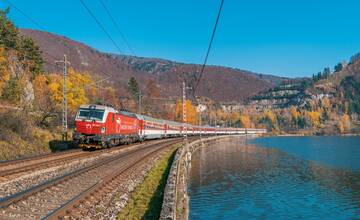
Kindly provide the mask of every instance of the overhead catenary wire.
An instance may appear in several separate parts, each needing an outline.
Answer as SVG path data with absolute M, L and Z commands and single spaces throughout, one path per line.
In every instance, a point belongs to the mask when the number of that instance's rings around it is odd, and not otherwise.
M 45 28 L 34 19 L 26 13 L 21 9 L 15 5 L 15 4 L 8 0 L 2 0 L 5 2 L 9 4 L 9 6 L 13 8 L 21 14 L 32 23 L 40 29 L 46 30 L 45 29 Z M 45 51 L 42 50 L 40 51 L 46 54 L 53 59 L 55 60 L 53 61 L 60 60 L 51 54 Z M 52 66 L 56 68 L 62 69 L 62 67 L 58 65 L 54 64 L 50 62 L 49 62 L 45 64 L 48 65 Z M 108 76 L 104 79 L 100 80 L 100 82 L 106 81 L 107 79 L 111 78 L 110 76 L 104 73 L 104 74 Z
M 214 38 L 217 28 L 218 23 L 220 18 L 222 9 L 224 2 L 224 0 L 221 0 L 221 3 L 218 12 L 214 27 L 213 28 L 212 34 L 211 37 L 207 50 L 205 58 L 203 63 L 201 69 L 198 79 L 197 78 L 193 93 L 195 95 L 197 89 L 204 72 L 204 71 L 208 58 L 211 48 Z
M 8 0 L 2 0 L 6 2 L 12 7 L 25 17 L 32 23 L 34 24 L 41 29 L 45 30 L 45 28 L 38 23 L 23 11 L 10 1 Z
M 133 56 L 137 56 L 136 55 L 134 51 L 127 40 L 125 36 L 121 30 L 119 26 L 116 21 L 112 15 L 110 11 L 105 4 L 103 0 L 98 0 L 104 9 L 107 14 L 110 18 L 110 19 L 115 27 L 119 33 L 121 37 L 125 43 L 130 52 Z
M 45 30 L 44 26 L 43 26 L 40 24 L 34 19 L 26 13 L 21 9 L 15 5 L 15 4 L 8 0 L 2 0 L 7 3 L 8 3 L 10 7 L 12 7 L 21 14 L 32 23 L 40 29 L 41 29 Z M 41 52 L 46 54 L 53 59 L 55 60 L 53 61 L 60 60 L 51 54 L 45 51 L 41 50 Z M 58 65 L 54 64 L 50 62 L 48 63 L 46 63 L 46 65 L 50 65 L 57 68 L 61 68 L 62 70 L 62 67 Z M 111 78 L 109 77 L 105 78 L 107 79 Z M 103 81 L 105 80 L 100 80 Z M 106 73 L 105 75 L 107 75 Z
M 18 7 L 12 2 L 8 0 L 2 0 L 5 2 L 9 4 L 9 6 L 13 8 L 17 11 L 33 24 L 40 29 L 45 30 L 44 26 L 40 25 L 37 21 L 30 16 L 21 9 Z M 50 57 L 55 60 L 59 59 L 55 57 L 51 54 L 47 52 L 42 50 L 41 52 L 46 54 Z M 56 65 L 51 63 L 46 63 L 49 65 L 53 66 L 57 68 L 59 68 L 60 67 Z
M 93 19 L 97 24 L 100 28 L 106 35 L 110 40 L 116 48 L 120 53 L 123 53 L 119 46 L 117 44 L 111 36 L 107 31 L 105 28 L 96 17 L 92 11 L 90 9 L 84 2 L 85 1 L 81 0 L 80 1 L 82 5 Z

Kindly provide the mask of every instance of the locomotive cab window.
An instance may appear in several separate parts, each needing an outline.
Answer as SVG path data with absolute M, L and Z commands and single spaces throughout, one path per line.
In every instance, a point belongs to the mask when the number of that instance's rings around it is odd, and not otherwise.
M 99 109 L 94 109 L 84 108 L 80 108 L 78 114 L 77 118 L 82 119 L 92 120 L 101 121 L 103 120 L 104 112 L 106 111 Z

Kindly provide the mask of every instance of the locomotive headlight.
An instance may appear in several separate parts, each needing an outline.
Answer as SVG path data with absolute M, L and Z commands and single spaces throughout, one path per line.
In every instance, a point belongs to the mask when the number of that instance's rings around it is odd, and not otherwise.
M 101 127 L 101 133 L 105 133 L 106 129 L 106 127 Z

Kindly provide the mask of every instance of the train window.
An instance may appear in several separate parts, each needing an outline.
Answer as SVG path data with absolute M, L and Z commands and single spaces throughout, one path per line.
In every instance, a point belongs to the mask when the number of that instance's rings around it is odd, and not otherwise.
M 115 114 L 112 114 L 112 122 L 116 121 L 115 120 Z
M 104 114 L 104 110 L 98 109 L 80 108 L 79 111 L 77 118 L 84 119 L 92 120 L 96 120 L 101 121 L 103 118 Z

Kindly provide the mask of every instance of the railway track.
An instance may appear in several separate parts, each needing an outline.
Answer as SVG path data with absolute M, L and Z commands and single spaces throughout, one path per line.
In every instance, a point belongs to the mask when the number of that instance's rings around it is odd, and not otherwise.
M 117 184 L 121 179 L 123 174 L 137 166 L 147 161 L 146 158 L 152 157 L 164 149 L 181 141 L 177 140 L 167 140 L 159 142 L 149 143 L 140 148 L 129 150 L 101 160 L 91 165 L 52 179 L 28 189 L 4 198 L 0 200 L 0 219 L 35 219 L 59 217 L 72 215 L 73 216 L 84 211 L 84 208 L 79 209 L 75 204 L 84 204 L 80 201 L 93 201 L 98 199 L 103 194 L 108 192 L 110 188 Z M 74 208 L 78 211 L 73 212 Z
M 72 150 L 55 153 L 50 153 L 34 156 L 6 161 L 1 161 L 0 164 L 0 171 L 16 168 L 17 167 L 21 167 L 25 166 L 42 161 L 50 161 L 57 158 L 61 157 L 65 157 L 69 155 L 78 154 L 76 153 L 80 153 L 83 151 L 80 149 L 76 149 Z
M 31 163 L 25 163 L 20 166 L 13 167 L 3 168 L 0 172 L 0 180 L 6 180 L 10 178 L 11 176 L 16 175 L 30 171 L 35 170 L 45 169 L 51 167 L 61 164 L 64 164 L 65 162 L 69 162 L 83 158 L 90 156 L 91 152 L 84 152 L 78 151 L 80 152 L 66 154 L 61 156 L 57 156 L 53 158 L 52 157 L 51 155 L 49 159 L 39 159 L 41 160 L 36 159 L 31 161 Z
M 145 142 L 141 143 L 136 143 L 129 145 L 107 149 L 95 151 L 90 153 L 85 151 L 86 156 L 80 156 L 71 160 L 67 159 L 64 159 L 52 164 L 52 166 L 45 163 L 43 167 L 40 163 L 38 167 L 37 165 L 30 170 L 26 172 L 24 172 L 23 168 L 19 167 L 17 168 L 21 170 L 14 169 L 14 172 L 8 173 L 8 176 L 0 178 L 0 200 L 3 198 L 8 197 L 17 193 L 31 188 L 36 185 L 43 183 L 49 180 L 66 174 L 90 165 L 98 161 L 116 154 L 123 153 L 132 149 L 139 148 L 148 144 L 153 144 L 161 142 L 165 140 L 153 140 Z M 36 162 L 31 163 L 36 165 Z M 15 175 L 11 175 L 15 173 Z
M 57 153 L 53 153 L 37 156 L 16 160 L 5 162 L 0 162 L 0 182 L 8 180 L 14 177 L 18 177 L 21 173 L 22 174 L 26 173 L 30 171 L 41 170 L 52 167 L 89 157 L 99 154 L 99 152 L 104 153 L 116 151 L 120 149 L 126 149 L 134 146 L 139 144 L 137 143 L 122 147 L 117 147 L 109 149 L 105 149 L 100 151 L 99 150 L 94 152 L 80 150 L 73 150 L 65 152 Z

